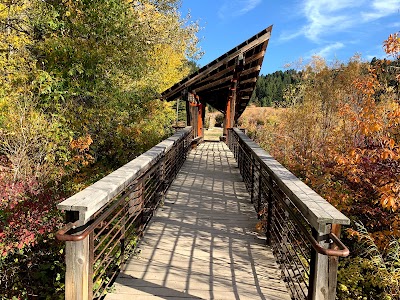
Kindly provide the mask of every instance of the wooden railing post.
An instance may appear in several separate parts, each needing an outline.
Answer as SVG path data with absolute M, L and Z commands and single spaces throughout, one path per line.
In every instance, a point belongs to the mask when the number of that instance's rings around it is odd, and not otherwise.
M 330 278 L 329 269 L 329 256 L 323 255 L 318 253 L 313 249 L 311 250 L 310 273 L 308 299 L 311 300 L 328 300 L 335 299 L 336 292 L 336 275 L 334 280 Z M 326 241 L 325 237 L 329 234 L 331 229 L 331 224 L 321 225 L 318 231 L 313 228 L 312 233 L 313 236 L 319 243 L 323 248 L 329 248 L 329 245 Z M 335 286 L 335 290 L 333 292 L 330 287 L 333 285 Z M 337 270 L 334 272 L 337 273 Z
M 328 259 L 329 286 L 328 297 L 329 300 L 335 300 L 336 296 L 337 281 L 337 277 L 339 262 L 339 257 L 335 256 L 329 256 Z M 334 234 L 338 237 L 340 237 L 341 231 L 341 225 L 339 224 L 332 224 L 331 232 Z M 331 248 L 338 249 L 338 247 L 334 245 L 336 244 L 331 244 Z
M 66 263 L 65 288 L 65 300 L 87 300 L 92 299 L 92 266 L 90 256 L 90 239 L 93 235 L 89 235 L 81 241 L 66 241 L 65 257 Z

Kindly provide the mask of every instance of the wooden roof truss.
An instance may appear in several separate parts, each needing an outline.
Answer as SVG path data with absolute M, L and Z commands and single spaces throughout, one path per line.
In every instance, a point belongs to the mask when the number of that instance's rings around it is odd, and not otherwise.
M 261 68 L 268 43 L 271 35 L 272 25 L 229 51 L 173 86 L 162 93 L 162 99 L 169 101 L 179 98 L 183 93 L 188 92 L 197 95 L 201 102 L 209 104 L 221 112 L 225 113 L 228 99 L 235 93 L 235 120 L 237 120 L 244 110 L 250 100 L 252 94 Z

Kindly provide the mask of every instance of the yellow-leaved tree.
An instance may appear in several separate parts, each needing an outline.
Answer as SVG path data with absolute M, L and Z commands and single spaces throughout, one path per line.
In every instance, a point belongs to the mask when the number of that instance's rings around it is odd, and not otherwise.
M 38 295 L 54 298 L 62 294 L 63 282 L 62 246 L 54 242 L 53 233 L 62 220 L 55 207 L 58 200 L 77 191 L 99 176 L 97 170 L 104 174 L 134 158 L 171 133 L 171 124 L 174 114 L 169 103 L 157 100 L 159 93 L 188 74 L 190 61 L 198 55 L 196 34 L 199 26 L 178 14 L 179 0 L 141 0 L 137 1 L 119 0 L 14 0 L 0 2 L 0 251 L 1 295 L 7 298 L 22 298 L 26 295 Z M 52 268 L 46 267 L 50 260 Z

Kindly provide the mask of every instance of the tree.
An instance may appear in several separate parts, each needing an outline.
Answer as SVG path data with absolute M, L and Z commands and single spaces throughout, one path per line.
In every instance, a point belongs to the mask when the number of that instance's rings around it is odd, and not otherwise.
M 353 222 L 352 228 L 347 229 L 345 238 L 352 254 L 350 258 L 343 260 L 339 272 L 339 294 L 342 299 L 349 299 L 375 297 L 385 299 L 399 299 L 399 261 L 400 219 L 398 212 L 400 205 L 400 107 L 398 88 L 400 77 L 398 68 L 400 45 L 398 34 L 392 34 L 384 43 L 384 49 L 390 57 L 385 60 L 374 60 L 370 63 L 363 62 L 357 55 L 346 64 L 337 62 L 330 66 L 321 58 L 315 56 L 310 64 L 305 67 L 301 74 L 301 80 L 286 93 L 288 107 L 280 116 L 277 124 L 262 127 L 258 126 L 251 134 L 269 149 L 272 155 L 325 198 L 348 216 Z M 358 227 L 354 224 L 364 224 Z
M 262 75 L 258 78 L 255 89 L 251 98 L 251 102 L 259 106 L 282 106 L 285 100 L 284 97 L 285 90 L 287 90 L 292 84 L 296 84 L 299 80 L 299 73 L 294 70 L 288 70 L 284 72 L 278 71 L 271 74 Z
M 8 298 L 21 297 L 27 293 L 46 295 L 53 292 L 54 284 L 50 283 L 37 286 L 31 280 L 36 277 L 63 280 L 55 273 L 61 265 L 60 248 L 51 236 L 62 221 L 55 207 L 58 200 L 82 188 L 91 177 L 96 178 L 97 174 L 90 174 L 90 167 L 110 170 L 132 159 L 155 144 L 171 132 L 170 125 L 175 116 L 170 104 L 157 100 L 159 93 L 188 74 L 193 59 L 198 55 L 196 34 L 198 27 L 196 23 L 190 23 L 189 16 L 183 19 L 178 12 L 179 0 L 143 0 L 139 1 L 117 0 L 32 0 L 2 1 L 0 5 L 0 113 L 0 270 L 2 274 L 0 293 Z M 37 268 L 26 267 L 25 274 L 19 273 L 20 265 L 44 267 L 39 260 L 33 257 L 32 253 L 50 255 L 41 257 L 55 259 L 54 268 L 42 271 L 47 274 L 32 274 Z

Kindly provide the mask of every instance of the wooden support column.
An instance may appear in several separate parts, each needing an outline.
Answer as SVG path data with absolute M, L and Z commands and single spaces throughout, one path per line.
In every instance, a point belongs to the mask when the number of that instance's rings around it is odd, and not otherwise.
M 196 103 L 189 102 L 190 118 L 191 122 L 190 126 L 194 126 L 193 127 L 194 138 L 197 138 L 199 134 L 198 129 L 199 129 L 198 125 L 198 107 Z
M 92 299 L 92 285 L 90 284 L 92 281 L 92 268 L 90 256 L 90 240 L 92 237 L 92 233 L 81 241 L 66 241 L 66 258 L 65 256 L 66 263 L 65 290 L 65 299 L 78 300 L 83 300 Z
M 237 84 L 235 82 L 235 90 L 232 91 L 232 99 L 230 105 L 230 120 L 229 118 L 230 127 L 227 128 L 232 128 L 236 126 L 235 117 L 236 113 L 237 95 L 236 90 L 236 86 Z
M 192 122 L 190 112 L 189 95 L 186 89 L 182 94 L 183 96 L 182 98 L 184 99 L 186 106 L 186 126 L 192 126 Z
M 224 128 L 223 133 L 225 137 L 228 133 L 228 129 L 235 127 L 236 102 L 236 81 L 233 85 L 235 86 L 231 88 L 231 96 L 228 97 L 225 113 Z
M 223 133 L 225 137 L 228 133 L 228 129 L 235 127 L 236 104 L 237 100 L 237 89 L 238 83 L 240 76 L 241 71 L 243 70 L 244 60 L 243 54 L 239 54 L 239 55 L 237 59 L 237 64 L 235 68 L 233 77 L 231 81 L 230 93 L 229 94 L 227 101 L 225 112 L 225 117 L 224 128 Z
M 317 253 L 313 248 L 311 254 L 310 269 L 310 280 L 309 285 L 308 300 L 328 300 L 335 299 L 336 291 L 336 275 L 334 281 L 331 280 L 329 264 L 329 256 L 324 255 Z M 320 225 L 320 229 L 318 231 L 313 228 L 312 231 L 313 237 L 318 241 L 322 239 L 319 244 L 324 248 L 328 248 L 329 244 L 324 240 L 326 235 L 330 233 L 331 229 L 331 224 L 324 225 Z M 335 285 L 335 291 L 333 292 L 330 286 Z M 337 269 L 335 272 L 337 273 Z
M 204 132 L 205 128 L 204 130 L 205 122 L 206 106 L 206 104 L 204 103 L 202 103 L 202 116 L 203 132 L 203 139 L 204 137 Z
M 184 98 L 186 102 L 187 125 L 188 126 L 193 126 L 194 139 L 195 138 L 199 137 L 203 138 L 204 134 L 204 119 L 205 115 L 204 110 L 204 105 L 199 101 L 199 97 L 196 95 L 192 93 L 188 92 L 189 93 L 186 93 Z
M 198 112 L 197 119 L 197 136 L 199 137 L 204 138 L 204 115 L 203 110 L 204 112 L 204 107 L 202 103 L 198 103 L 200 104 L 197 104 L 197 114 Z
M 232 98 L 233 97 L 229 96 L 227 102 L 225 112 L 224 124 L 223 133 L 224 136 L 228 136 L 227 135 L 228 128 L 232 128 L 231 122 L 232 120 L 231 114 Z

